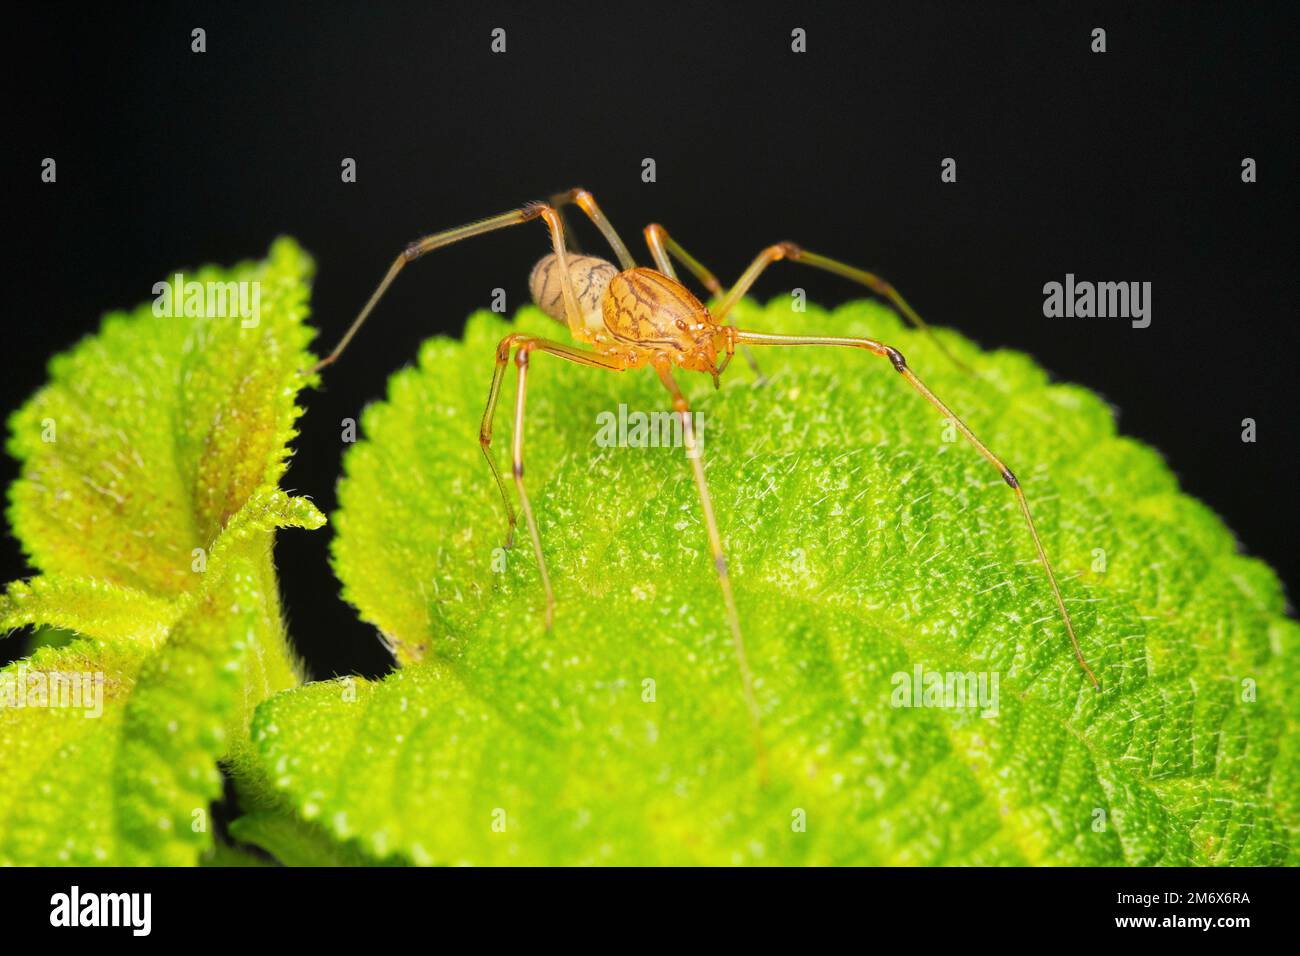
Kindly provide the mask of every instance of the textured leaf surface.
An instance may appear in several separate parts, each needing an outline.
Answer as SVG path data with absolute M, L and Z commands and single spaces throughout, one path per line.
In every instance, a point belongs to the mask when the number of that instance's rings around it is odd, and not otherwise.
M 138 644 L 96 651 L 80 642 L 66 648 L 39 651 L 32 659 L 10 666 L 1 674 L 30 685 L 32 675 L 83 675 L 104 680 L 103 704 L 78 706 L 34 704 L 0 707 L 0 735 L 6 742 L 6 766 L 0 793 L 0 861 L 22 865 L 130 863 L 191 864 L 208 841 L 207 805 L 222 789 L 216 761 L 224 749 L 225 722 L 237 706 L 241 665 L 258 609 L 251 562 L 236 562 L 230 583 L 213 581 L 214 591 L 195 601 L 161 648 L 151 655 Z M 200 830 L 194 831 L 195 813 L 202 814 Z
M 298 819 L 278 807 L 258 810 L 240 817 L 231 823 L 229 830 L 233 839 L 262 848 L 282 865 L 318 867 L 333 866 L 369 866 L 372 861 L 360 851 L 350 846 L 342 846 L 326 831 L 318 825 Z
M 65 579 L 54 575 L 10 583 L 0 603 L 0 631 L 5 633 L 26 626 L 50 626 L 105 644 L 142 643 L 147 649 L 160 642 L 178 612 L 177 604 L 145 593 L 94 579 Z
M 0 671 L 0 748 L 6 756 L 0 778 L 0 863 L 25 865 L 94 864 L 189 865 L 212 843 L 208 804 L 222 793 L 217 760 L 241 748 L 253 705 L 294 682 L 283 663 L 260 652 L 284 642 L 268 554 L 270 529 L 275 525 L 319 525 L 323 519 L 308 502 L 272 494 L 278 510 L 256 497 L 220 538 L 201 588 L 178 603 L 176 622 L 162 627 L 142 616 L 139 632 L 115 641 L 78 638 L 65 647 L 44 648 Z M 102 682 L 102 698 L 69 688 L 60 701 L 51 693 L 39 698 L 32 689 L 74 676 Z M 87 589 L 70 599 L 83 607 L 106 594 Z M 115 606 L 121 596 L 108 591 L 107 602 Z
M 306 348 L 313 331 L 304 324 L 312 262 L 291 240 L 275 243 L 267 260 L 223 269 L 209 266 L 184 275 L 188 283 L 257 283 L 260 305 L 257 326 L 247 328 L 237 315 L 155 316 L 153 303 L 106 316 L 100 331 L 49 362 L 50 383 L 10 418 L 9 452 L 23 462 L 21 478 L 10 487 L 8 519 L 34 565 L 49 574 L 94 578 L 173 598 L 197 586 L 193 549 L 210 549 L 219 531 L 257 488 L 278 484 L 299 412 L 294 395 L 307 382 L 300 371 L 312 364 Z
M 0 672 L 0 863 L 194 863 L 212 843 L 207 804 L 221 792 L 217 758 L 237 756 L 247 745 L 247 725 L 257 702 L 300 681 L 284 634 L 271 552 L 276 527 L 319 527 L 325 520 L 310 502 L 277 490 L 297 415 L 296 392 L 309 381 L 305 313 L 311 262 L 290 240 L 280 240 L 265 262 L 198 270 L 193 281 L 256 284 L 259 306 L 255 326 L 233 315 L 154 315 L 151 306 L 107 317 L 100 332 L 51 362 L 51 382 L 10 419 L 10 451 L 22 460 L 22 475 L 10 490 L 9 519 L 42 577 L 11 584 L 0 598 L 0 630 L 37 626 L 56 636 L 54 642 Z M 70 673 L 103 682 L 103 701 L 47 697 L 27 693 Z
M 980 375 L 966 378 L 883 308 L 865 303 L 796 315 L 779 299 L 765 309 L 748 303 L 737 322 L 751 329 L 875 335 L 901 347 L 913 367 L 1016 471 L 1034 508 L 1086 652 L 1103 684 L 1095 693 L 1075 663 L 1011 493 L 884 361 L 856 351 L 803 349 L 760 353 L 772 384 L 758 389 L 740 365 L 716 393 L 701 376 L 690 392 L 705 421 L 705 458 L 736 585 L 770 760 L 770 782 L 760 788 L 740 687 L 689 471 L 678 449 L 597 447 L 598 413 L 669 407 L 651 373 L 608 374 L 536 355 L 529 385 L 527 474 L 556 588 L 556 628 L 543 630 L 538 577 L 526 541 L 493 570 L 505 523 L 476 438 L 496 341 L 512 328 L 483 313 L 471 319 L 464 343 L 433 339 L 364 417 L 366 439 L 348 453 L 333 557 L 347 598 L 388 637 L 409 666 L 349 699 L 332 683 L 299 689 L 262 704 L 253 728 L 268 774 L 303 814 L 380 856 L 397 850 L 417 862 L 1131 863 L 1135 864 L 1294 863 L 1300 807 L 1297 749 L 1297 626 L 1269 569 L 1237 554 L 1232 535 L 1207 508 L 1182 494 L 1157 453 L 1117 435 L 1109 408 L 1085 388 L 1052 384 L 1027 356 L 946 340 Z M 895 707 L 895 687 L 915 669 L 999 675 L 998 715 L 950 706 Z M 507 469 L 513 385 L 507 380 L 496 435 Z M 518 327 L 553 337 L 555 325 L 528 309 Z

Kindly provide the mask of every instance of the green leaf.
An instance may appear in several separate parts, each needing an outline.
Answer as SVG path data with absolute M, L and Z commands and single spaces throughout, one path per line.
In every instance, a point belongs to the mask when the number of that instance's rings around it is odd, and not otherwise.
M 236 819 L 230 826 L 231 836 L 240 841 L 261 848 L 283 865 L 319 867 L 330 866 L 371 866 L 371 860 L 355 848 L 341 846 L 320 826 L 304 821 L 280 809 L 272 810 L 259 810 Z
M 273 517 L 258 496 L 231 523 L 214 554 L 200 589 L 180 602 L 177 620 L 155 639 L 153 622 L 143 623 L 141 635 L 117 641 L 78 639 L 66 647 L 44 648 L 0 671 L 0 747 L 6 758 L 0 778 L 0 865 L 192 865 L 212 843 L 207 805 L 222 792 L 217 760 L 242 749 L 252 706 L 286 685 L 273 662 L 260 661 L 253 650 L 281 640 L 274 576 L 268 574 L 265 537 L 270 523 L 301 524 L 315 511 L 307 503 L 278 494 L 280 509 Z M 59 697 L 48 690 L 57 678 L 68 688 Z M 71 603 L 85 603 L 89 592 L 74 595 Z
M 0 738 L 5 742 L 6 766 L 0 781 L 0 862 L 15 865 L 193 862 L 207 833 L 191 831 L 191 813 L 206 814 L 209 801 L 221 791 L 216 764 L 226 712 L 233 709 L 235 696 L 226 685 L 239 674 L 221 668 L 239 665 L 237 631 L 196 649 L 201 631 L 239 623 L 238 618 L 213 612 L 206 601 L 178 623 L 176 634 L 160 652 L 150 656 L 141 644 L 95 649 L 83 643 L 45 650 L 0 672 Z M 62 704 L 38 695 L 39 686 L 52 686 L 56 678 L 72 682 Z M 196 668 L 195 655 L 207 650 L 209 658 Z
M 265 262 L 201 269 L 186 280 L 252 290 L 256 311 L 155 315 L 152 305 L 107 317 L 100 332 L 50 362 L 51 382 L 10 418 L 9 450 L 22 461 L 21 477 L 10 488 L 9 520 L 42 577 L 9 585 L 0 600 L 0 630 L 34 626 L 67 635 L 0 672 L 0 863 L 193 864 L 212 846 L 207 804 L 220 793 L 219 757 L 242 765 L 252 710 L 262 699 L 301 681 L 282 623 L 271 553 L 276 527 L 319 527 L 325 519 L 310 502 L 278 490 L 299 410 L 295 394 L 312 380 L 305 311 L 312 263 L 291 240 L 278 240 Z M 92 675 L 73 700 L 26 693 L 64 674 Z
M 248 850 L 217 841 L 211 850 L 207 851 L 200 860 L 199 866 L 214 868 L 230 868 L 267 867 L 275 865 L 252 850 Z
M 168 282 L 183 293 L 161 310 L 164 294 L 129 313 L 109 314 L 98 333 L 50 361 L 50 382 L 9 419 L 9 451 L 21 460 L 21 477 L 10 486 L 8 517 L 31 561 L 47 575 L 28 584 L 12 584 L 0 611 L 0 628 L 44 623 L 101 640 L 155 640 L 176 617 L 179 599 L 196 589 L 233 516 L 243 513 L 249 532 L 263 540 L 257 566 L 272 596 L 271 548 L 273 528 L 283 523 L 316 528 L 323 520 L 308 502 L 286 502 L 276 488 L 285 466 L 298 415 L 297 392 L 315 380 L 306 346 L 314 332 L 304 324 L 313 262 L 291 239 L 276 240 L 266 260 L 169 275 Z M 267 643 L 250 657 L 249 708 L 269 692 L 298 683 L 297 665 L 284 639 L 276 599 L 268 607 L 268 626 L 259 629 Z M 190 301 L 190 290 L 225 290 L 225 300 Z
M 218 576 L 173 630 L 163 651 L 149 659 L 126 707 L 115 767 L 106 776 L 112 781 L 116 823 L 127 851 L 118 858 L 125 863 L 161 865 L 192 865 L 200 853 L 212 845 L 206 816 L 209 804 L 221 795 L 222 783 L 216 760 L 228 751 L 227 726 L 242 704 L 244 660 L 254 642 L 268 601 L 261 589 L 267 584 L 253 561 L 231 558 L 224 582 Z M 45 832 L 66 832 L 57 824 L 45 827 Z M 195 829 L 200 814 L 204 826 Z
M 37 625 L 63 629 L 104 644 L 141 643 L 149 649 L 161 642 L 178 611 L 176 603 L 138 591 L 94 579 L 66 579 L 55 576 L 47 576 L 10 583 L 0 601 L 0 631 L 6 632 L 26 626 Z
M 768 750 L 769 780 L 760 786 L 741 688 L 690 472 L 679 448 L 597 447 L 598 414 L 670 408 L 652 373 L 609 374 L 534 353 L 528 390 L 527 475 L 558 600 L 554 631 L 544 631 L 537 571 L 525 536 L 496 573 L 505 519 L 476 438 L 496 344 L 509 330 L 555 335 L 555 326 L 531 308 L 512 327 L 482 313 L 470 320 L 464 343 L 432 339 L 362 419 L 367 437 L 347 453 L 333 557 L 347 597 L 388 639 L 409 666 L 348 696 L 334 683 L 296 689 L 260 706 L 253 728 L 266 776 L 304 816 L 378 857 L 397 851 L 417 863 L 1251 864 L 1296 862 L 1300 816 L 1296 623 L 1286 617 L 1279 582 L 1262 563 L 1237 555 L 1232 535 L 1207 508 L 1182 494 L 1157 453 L 1117 434 L 1104 401 L 1079 386 L 1056 385 L 1024 354 L 982 351 L 948 332 L 944 342 L 979 373 L 966 377 L 885 309 L 869 303 L 792 315 L 786 299 L 742 309 L 737 324 L 759 330 L 874 335 L 899 346 L 915 369 L 1019 474 L 1101 691 L 1093 691 L 1074 659 L 1012 494 L 970 446 L 945 440 L 945 424 L 886 362 L 850 349 L 760 351 L 771 385 L 758 388 L 742 365 L 716 393 L 701 375 L 689 392 L 705 423 L 704 459 L 730 561 Z M 959 705 L 898 707 L 897 688 L 918 669 L 999 678 L 996 717 Z M 513 374 L 503 390 L 495 443 L 508 475 Z
M 30 656 L 43 647 L 60 647 L 65 646 L 77 639 L 77 635 L 72 631 L 55 627 L 39 626 L 28 635 L 26 646 L 26 655 Z
M 282 475 L 298 415 L 295 394 L 315 378 L 303 372 L 313 361 L 305 348 L 313 333 L 305 323 L 312 261 L 288 238 L 273 244 L 268 260 L 223 269 L 207 266 L 184 276 L 187 283 L 241 283 L 258 292 L 258 322 L 250 328 L 236 315 L 156 316 L 153 302 L 105 318 L 100 332 L 50 361 L 50 382 L 10 418 L 9 451 L 24 464 L 20 478 L 10 487 L 8 519 L 33 564 L 49 575 L 95 578 L 172 599 L 196 587 L 195 549 L 209 550 L 224 525 L 259 487 L 274 487 Z

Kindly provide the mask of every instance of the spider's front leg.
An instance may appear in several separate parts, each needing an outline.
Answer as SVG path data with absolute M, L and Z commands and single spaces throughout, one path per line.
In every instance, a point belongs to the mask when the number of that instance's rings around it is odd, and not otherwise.
M 768 267 L 778 261 L 787 260 L 817 268 L 859 283 L 886 300 L 916 328 L 927 336 L 941 353 L 956 367 L 967 374 L 974 375 L 974 371 L 950 352 L 934 334 L 932 330 L 890 283 L 872 273 L 806 250 L 793 242 L 780 242 L 766 248 L 759 254 L 713 312 L 716 321 L 722 323 L 739 301 Z
M 724 290 L 721 284 L 710 270 L 692 256 L 678 243 L 672 238 L 664 227 L 657 223 L 652 223 L 644 228 L 644 235 L 657 269 L 671 278 L 676 279 L 670 256 L 681 262 L 712 295 L 721 296 Z
M 661 352 L 653 361 L 654 367 L 664 385 L 672 395 L 674 410 L 681 420 L 686 454 L 691 463 L 703 514 L 710 548 L 723 597 L 751 726 L 761 784 L 766 782 L 766 759 L 761 730 L 760 712 L 757 704 L 726 559 L 696 438 L 689 404 L 672 375 L 671 361 Z
M 652 223 L 644 228 L 644 235 L 657 270 L 672 279 L 677 279 L 671 260 L 675 258 L 684 265 L 715 298 L 723 294 L 723 287 L 714 274 L 676 242 L 664 227 L 657 223 Z M 742 347 L 741 352 L 754 374 L 759 385 L 764 385 L 768 382 L 749 348 Z
M 989 463 L 994 466 L 1014 493 L 1036 550 L 1039 561 L 1045 572 L 1057 607 L 1066 629 L 1077 661 L 1095 688 L 1100 690 L 1100 683 L 1083 655 L 1051 564 L 1036 528 L 1023 490 L 1014 474 L 912 371 L 900 351 L 879 341 L 862 337 L 806 336 L 781 335 L 740 331 L 734 335 L 737 342 L 758 346 L 840 346 L 864 349 L 889 360 L 893 366 L 924 399 L 955 425 L 962 434 Z
M 491 445 L 495 411 L 504 374 L 513 347 L 520 342 L 529 340 L 531 336 L 520 334 L 511 334 L 502 339 L 496 350 L 496 360 L 487 403 L 480 427 L 480 445 L 500 493 L 507 518 L 507 533 L 504 545 L 506 549 L 512 548 L 516 523 L 516 515 L 500 471 L 491 450 Z
M 546 352 L 577 364 L 613 371 L 622 371 L 627 367 L 622 359 L 588 351 L 538 337 L 516 333 L 503 338 L 496 349 L 496 361 L 488 399 L 480 429 L 480 444 L 498 486 L 507 515 L 508 527 L 506 547 L 512 546 L 516 520 L 506 487 L 491 450 L 492 432 L 502 379 L 512 349 L 514 349 L 518 375 L 513 442 L 513 475 L 525 520 L 533 546 L 545 595 L 545 622 L 548 630 L 553 624 L 554 600 L 550 579 L 542 550 L 539 530 L 524 483 L 523 443 L 527 377 L 530 353 L 534 351 Z

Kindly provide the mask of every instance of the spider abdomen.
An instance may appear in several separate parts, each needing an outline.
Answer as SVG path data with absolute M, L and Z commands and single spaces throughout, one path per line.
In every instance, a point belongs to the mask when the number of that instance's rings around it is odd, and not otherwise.
M 617 267 L 605 260 L 597 257 L 571 253 L 566 256 L 568 270 L 586 329 L 593 334 L 603 327 L 602 302 L 610 282 L 618 273 Z M 533 268 L 529 281 L 530 293 L 535 304 L 559 323 L 567 325 L 567 321 L 557 256 L 553 253 L 542 258 Z

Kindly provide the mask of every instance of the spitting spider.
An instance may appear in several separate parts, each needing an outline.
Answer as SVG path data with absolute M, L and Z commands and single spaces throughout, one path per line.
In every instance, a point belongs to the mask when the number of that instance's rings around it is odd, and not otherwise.
M 856 281 L 890 302 L 915 326 L 928 333 L 928 327 L 889 284 L 872 274 L 783 241 L 763 249 L 729 291 L 658 224 L 648 225 L 643 232 L 656 268 L 639 267 L 589 191 L 578 188 L 552 197 L 549 203 L 533 202 L 505 213 L 425 237 L 409 245 L 398 257 L 332 352 L 314 367 L 320 369 L 336 361 L 405 264 L 427 253 L 463 239 L 539 219 L 548 227 L 553 250 L 533 267 L 529 283 L 533 301 L 589 350 L 527 334 L 509 334 L 497 345 L 495 367 L 480 431 L 480 444 L 500 492 L 508 520 L 507 547 L 512 542 L 517 516 L 491 449 L 493 421 L 504 372 L 513 350 L 518 371 L 513 442 L 513 477 L 544 589 L 546 627 L 553 619 L 554 599 L 535 516 L 525 488 L 523 455 L 526 382 L 531 352 L 538 351 L 594 368 L 618 372 L 650 365 L 671 396 L 674 410 L 681 420 L 683 443 L 692 466 L 761 765 L 762 753 L 759 716 L 727 565 L 687 401 L 674 377 L 674 370 L 708 373 L 717 384 L 739 346 L 838 346 L 862 349 L 889 361 L 906 382 L 947 419 L 1000 474 L 1016 498 L 1080 667 L 1096 689 L 1100 684 L 1084 658 L 1047 555 L 1034 524 L 1024 492 L 1011 470 L 915 375 L 898 349 L 866 337 L 770 334 L 740 330 L 727 322 L 732 310 L 768 266 L 782 259 L 804 264 Z M 575 203 L 603 235 L 619 260 L 619 267 L 601 258 L 567 252 L 561 208 Z M 711 311 L 676 278 L 672 258 L 689 270 L 721 302 Z

